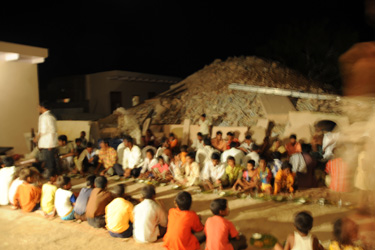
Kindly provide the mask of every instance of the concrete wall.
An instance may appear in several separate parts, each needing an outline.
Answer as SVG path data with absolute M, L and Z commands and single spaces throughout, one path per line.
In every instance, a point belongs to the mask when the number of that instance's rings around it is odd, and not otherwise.
M 161 93 L 169 89 L 170 84 L 166 83 L 146 82 L 135 81 L 127 80 L 111 80 L 107 78 L 114 77 L 123 74 L 121 71 L 110 71 L 108 72 L 104 72 L 92 74 L 86 76 L 86 99 L 89 100 L 89 112 L 104 115 L 110 115 L 113 111 L 111 109 L 110 92 L 114 91 L 115 92 L 117 91 L 122 92 L 122 107 L 128 108 L 132 106 L 132 97 L 137 94 L 140 98 L 140 103 L 148 98 L 148 92 L 154 92 L 157 94 Z
M 30 146 L 26 143 L 24 133 L 30 133 L 32 127 L 37 131 L 38 121 L 38 109 L 39 99 L 38 84 L 37 65 L 28 63 L 16 62 L 0 62 L 0 115 L 1 119 L 0 126 L 0 146 L 9 146 L 14 147 L 13 153 L 27 153 Z
M 57 121 L 57 125 L 58 135 L 65 135 L 67 136 L 69 141 L 73 141 L 80 136 L 80 131 L 85 131 L 86 133 L 86 139 L 89 140 L 90 132 L 91 121 Z

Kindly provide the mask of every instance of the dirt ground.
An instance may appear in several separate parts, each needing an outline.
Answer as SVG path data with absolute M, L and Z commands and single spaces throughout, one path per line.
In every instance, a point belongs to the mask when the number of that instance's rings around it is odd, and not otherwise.
M 322 205 L 312 201 L 322 198 L 333 201 L 338 200 L 338 195 L 331 192 L 324 188 L 318 188 L 296 193 L 296 196 L 309 197 L 312 202 L 308 204 L 300 204 L 288 202 L 264 201 L 247 197 L 243 199 L 234 197 L 225 197 L 229 200 L 230 213 L 227 218 L 232 221 L 241 233 L 245 235 L 248 241 L 254 233 L 266 233 L 274 235 L 281 243 L 285 241 L 287 235 L 293 231 L 292 219 L 295 213 L 304 210 L 310 211 L 314 217 L 314 226 L 312 231 L 321 241 L 326 248 L 332 238 L 332 225 L 335 220 L 347 215 L 353 218 L 360 226 L 360 235 L 370 240 L 375 240 L 375 220 L 368 216 L 361 215 L 356 212 L 354 203 L 358 193 L 353 193 L 342 195 L 343 203 L 341 207 L 337 205 Z M 91 249 L 130 249 L 140 249 L 149 250 L 163 249 L 161 240 L 151 244 L 140 244 L 131 239 L 122 239 L 112 238 L 105 229 L 96 229 L 89 226 L 86 222 L 80 223 L 72 221 L 63 221 L 59 218 L 47 219 L 35 213 L 25 214 L 19 211 L 14 211 L 8 206 L 0 207 L 0 249 Z M 193 196 L 192 210 L 196 211 L 202 218 L 203 223 L 212 215 L 209 209 L 210 201 L 221 196 L 217 194 L 208 194 L 195 192 L 193 187 L 189 189 Z M 157 187 L 157 199 L 163 202 L 167 209 L 172 208 L 175 195 L 180 191 L 173 190 L 171 185 L 161 187 Z M 123 181 L 115 181 L 110 177 L 109 188 L 118 183 L 127 183 L 126 191 L 135 198 L 139 198 L 139 191 L 144 184 L 136 183 L 131 180 Z M 84 186 L 84 179 L 73 179 L 73 190 L 77 191 Z M 248 249 L 258 249 L 249 245 Z M 200 249 L 205 249 L 203 244 Z

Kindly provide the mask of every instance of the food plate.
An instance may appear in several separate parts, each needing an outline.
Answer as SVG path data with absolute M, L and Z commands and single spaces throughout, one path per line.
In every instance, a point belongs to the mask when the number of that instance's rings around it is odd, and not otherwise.
M 263 235 L 257 233 L 252 235 L 254 236 L 257 236 L 261 235 L 262 236 L 258 239 L 256 239 L 252 237 L 250 240 L 250 244 L 255 247 L 258 248 L 267 248 L 265 249 L 273 248 L 274 246 L 277 242 L 277 238 L 272 235 L 268 234 L 263 234 Z
M 258 233 L 254 233 L 252 236 L 252 238 L 258 240 L 262 238 L 262 234 Z
M 280 195 L 275 195 L 277 196 L 273 196 L 272 199 L 273 200 L 277 202 L 283 202 L 287 201 L 287 197 Z
M 182 188 L 182 187 L 178 185 L 174 185 L 173 184 L 172 189 L 177 190 L 183 189 Z

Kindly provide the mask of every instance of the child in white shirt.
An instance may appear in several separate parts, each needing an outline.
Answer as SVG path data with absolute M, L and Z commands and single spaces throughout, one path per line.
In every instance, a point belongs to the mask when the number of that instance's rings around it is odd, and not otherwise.
M 75 218 L 74 215 L 74 210 L 73 210 L 76 200 L 76 198 L 72 191 L 70 191 L 71 187 L 72 187 L 71 180 L 69 177 L 65 176 L 59 176 L 57 180 L 57 184 L 60 188 L 56 191 L 55 196 L 55 208 L 58 215 L 59 216 L 60 216 L 62 220 L 72 220 Z

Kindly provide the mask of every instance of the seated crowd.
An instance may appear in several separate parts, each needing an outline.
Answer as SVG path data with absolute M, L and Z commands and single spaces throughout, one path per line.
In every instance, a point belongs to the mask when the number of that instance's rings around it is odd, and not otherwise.
M 149 129 L 142 139 L 142 147 L 138 146 L 130 136 L 124 136 L 122 143 L 115 148 L 110 146 L 110 142 L 104 139 L 99 142 L 99 149 L 95 149 L 93 143 L 86 141 L 84 131 L 74 144 L 64 135 L 59 136 L 59 169 L 57 173 L 66 175 L 49 174 L 47 178 L 43 173 L 43 161 L 38 159 L 36 150 L 31 157 L 36 159 L 32 166 L 15 168 L 12 157 L 6 157 L 0 170 L 0 205 L 11 204 L 14 209 L 21 209 L 25 212 L 37 212 L 47 217 L 59 216 L 63 220 L 81 220 L 96 228 L 106 227 L 112 237 L 126 238 L 133 236 L 137 242 L 153 242 L 163 237 L 165 247 L 169 249 L 199 249 L 199 244 L 206 240 L 206 249 L 246 249 L 246 238 L 240 234 L 232 223 L 224 218 L 229 212 L 227 200 L 217 199 L 211 202 L 210 209 L 213 214 L 203 226 L 198 215 L 190 209 L 193 200 L 189 192 L 181 191 L 175 198 L 175 208 L 170 208 L 168 215 L 163 205 L 156 200 L 156 192 L 153 185 L 145 185 L 141 191 L 142 198 L 138 201 L 125 194 L 125 185 L 119 185 L 107 190 L 107 177 L 114 176 L 121 178 L 135 178 L 179 185 L 183 187 L 198 186 L 205 190 L 233 189 L 242 192 L 263 192 L 267 194 L 292 194 L 298 189 L 303 189 L 317 186 L 314 171 L 322 165 L 327 174 L 336 173 L 331 169 L 338 164 L 332 164 L 333 158 L 325 163 L 321 156 L 324 152 L 317 152 L 312 145 L 299 143 L 295 135 L 291 135 L 285 145 L 279 140 L 256 145 L 248 134 L 242 144 L 231 131 L 227 133 L 227 140 L 223 139 L 222 131 L 218 131 L 215 138 L 210 138 L 206 116 L 202 115 L 200 123 L 201 129 L 191 146 L 179 145 L 179 139 L 172 133 L 159 143 Z M 296 215 L 295 222 L 296 232 L 288 238 L 286 243 L 291 250 L 296 244 L 301 244 L 299 238 L 308 236 L 312 249 L 320 249 L 320 243 L 309 233 L 312 227 L 312 217 L 308 212 L 304 212 Z M 70 175 L 86 176 L 86 187 L 75 193 L 71 191 L 72 185 Z M 334 226 L 341 227 L 350 221 L 344 220 Z M 276 244 L 275 248 L 282 247 Z

